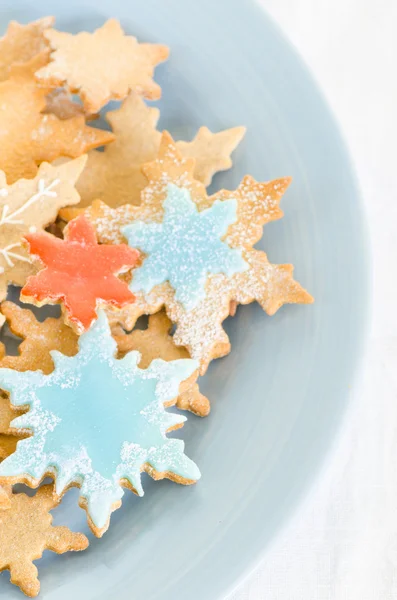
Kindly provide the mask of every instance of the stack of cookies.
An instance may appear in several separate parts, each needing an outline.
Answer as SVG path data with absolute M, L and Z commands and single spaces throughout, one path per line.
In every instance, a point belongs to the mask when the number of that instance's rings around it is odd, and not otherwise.
M 311 303 L 313 298 L 292 278 L 292 265 L 272 265 L 264 252 L 255 249 L 266 223 L 281 218 L 280 200 L 290 183 L 289 177 L 261 183 L 246 175 L 236 190 L 206 194 L 214 173 L 231 167 L 231 154 L 244 136 L 243 126 L 214 133 L 202 126 L 193 140 L 175 142 L 169 133 L 156 130 L 159 112 L 144 102 L 160 98 L 161 90 L 153 79 L 154 67 L 169 56 L 167 46 L 142 43 L 127 35 L 113 18 L 93 33 L 70 34 L 54 30 L 52 17 L 26 25 L 11 23 L 0 43 L 0 266 L 1 320 L 3 327 L 22 339 L 16 356 L 7 354 L 7 346 L 0 347 L 0 570 L 9 569 L 12 581 L 31 597 L 40 592 L 36 566 L 32 564 L 47 548 L 57 553 L 88 548 L 86 535 L 51 525 L 51 512 L 72 485 L 80 489 L 79 501 L 94 535 L 100 538 L 109 527 L 111 513 L 120 507 L 125 488 L 143 496 L 141 473 L 145 471 L 155 479 L 167 478 L 181 484 L 193 484 L 201 477 L 197 465 L 185 454 L 183 441 L 166 435 L 182 425 L 187 417 L 165 410 L 173 405 L 202 417 L 209 415 L 210 401 L 200 393 L 197 379 L 205 373 L 211 361 L 229 354 L 231 345 L 222 325 L 226 318 L 235 314 L 238 305 L 257 301 L 270 316 L 286 303 Z M 91 126 L 109 100 L 122 100 L 121 107 L 106 114 L 112 133 Z M 59 303 L 63 315 L 40 320 L 21 302 L 40 307 Z M 20 287 L 19 305 L 6 300 L 9 284 Z M 12 487 L 22 483 L 36 490 L 32 497 Z M 148 315 L 147 329 L 136 328 L 138 318 Z M 47 476 L 53 482 L 40 485 Z

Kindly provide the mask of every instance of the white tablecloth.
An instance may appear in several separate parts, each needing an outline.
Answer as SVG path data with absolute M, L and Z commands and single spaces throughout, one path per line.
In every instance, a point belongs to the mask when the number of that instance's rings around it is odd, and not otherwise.
M 365 202 L 371 235 L 373 268 L 373 315 L 370 339 L 362 371 L 351 392 L 351 403 L 341 431 L 322 471 L 303 504 L 276 540 L 255 572 L 231 595 L 230 600 L 397 600 L 397 266 L 397 141 L 397 1 L 391 0 L 258 0 L 278 23 L 306 61 L 324 92 L 342 128 L 356 168 Z

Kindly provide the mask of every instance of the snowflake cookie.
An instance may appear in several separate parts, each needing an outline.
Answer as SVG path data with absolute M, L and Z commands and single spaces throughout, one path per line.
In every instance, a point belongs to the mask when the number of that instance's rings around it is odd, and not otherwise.
M 55 166 L 45 163 L 40 165 L 37 175 L 32 179 L 21 179 L 11 185 L 7 185 L 5 172 L 0 171 L 0 300 L 5 299 L 8 284 L 24 285 L 27 277 L 35 272 L 30 256 L 24 246 L 24 235 L 42 230 L 55 220 L 60 208 L 78 203 L 79 196 L 75 188 L 75 184 L 85 165 L 87 157 L 83 156 L 74 160 L 68 161 L 61 165 Z
M 160 114 L 157 108 L 147 106 L 142 98 L 131 92 L 119 109 L 107 113 L 106 117 L 116 137 L 115 141 L 107 146 L 103 152 L 95 150 L 89 151 L 87 164 L 77 186 L 81 199 L 79 206 L 85 207 L 98 198 L 114 208 L 124 204 L 139 204 L 141 192 L 146 184 L 146 179 L 142 172 L 141 168 L 144 163 L 154 160 L 157 156 L 161 140 L 161 134 L 156 127 Z M 180 141 L 176 143 L 183 156 L 196 158 L 195 177 L 205 185 L 209 185 L 215 172 L 231 168 L 232 162 L 230 156 L 245 134 L 245 127 L 237 127 L 214 133 L 202 126 L 198 131 L 194 139 L 189 142 Z
M 32 257 L 36 257 L 45 268 L 36 275 L 29 277 L 21 292 L 21 300 L 41 306 L 61 302 L 67 323 L 79 333 L 87 330 L 96 318 L 96 309 L 101 304 L 120 308 L 133 302 L 135 297 L 126 284 L 115 276 L 127 271 L 137 263 L 139 255 L 137 251 L 124 244 L 112 245 L 99 245 L 92 225 L 84 215 L 80 215 L 65 227 L 63 240 L 46 232 L 31 233 L 25 236 Z
M 64 319 L 49 317 L 40 322 L 31 310 L 19 306 L 10 301 L 6 301 L 1 304 L 1 313 L 5 318 L 12 334 L 22 339 L 18 347 L 18 355 L 6 354 L 6 349 L 2 343 L 0 347 L 2 354 L 0 358 L 0 368 L 8 368 L 20 371 L 31 371 L 40 370 L 47 375 L 54 370 L 54 365 L 50 351 L 57 350 L 66 356 L 74 356 L 78 351 L 78 337 L 72 328 L 65 324 Z M 0 419 L 0 432 L 1 430 L 1 417 Z M 0 416 L 1 414 L 1 403 L 0 405 Z
M 139 351 L 141 355 L 139 366 L 146 369 L 154 359 L 159 358 L 168 361 L 190 357 L 189 352 L 182 346 L 176 346 L 171 333 L 173 325 L 163 310 L 149 316 L 147 329 L 134 329 L 130 332 L 114 332 L 113 335 L 117 343 L 120 357 L 131 351 Z M 200 393 L 199 387 L 196 383 L 198 372 L 194 373 L 184 385 L 179 394 L 176 405 L 180 410 L 188 410 L 201 417 L 207 416 L 210 411 L 210 403 L 207 397 Z
M 292 278 L 292 265 L 274 265 L 269 262 L 265 253 L 252 247 L 261 238 L 264 225 L 283 216 L 278 204 L 290 182 L 289 178 L 259 184 L 250 176 L 245 177 L 235 192 L 222 190 L 209 198 L 202 183 L 194 178 L 195 160 L 182 157 L 170 135 L 164 132 L 157 160 L 142 167 L 148 183 L 142 193 L 141 206 L 126 205 L 113 209 L 97 200 L 85 213 L 94 225 L 101 243 L 121 243 L 124 239 L 143 253 L 142 265 L 135 269 L 130 286 L 136 297 L 135 304 L 121 310 L 115 318 L 127 329 L 131 329 L 139 315 L 156 313 L 164 305 L 168 316 L 176 326 L 173 342 L 188 349 L 192 358 L 199 360 L 202 374 L 212 359 L 225 355 L 230 351 L 230 344 L 222 323 L 235 303 L 244 305 L 257 300 L 270 316 L 285 303 L 311 303 L 313 298 Z M 68 219 L 67 209 L 63 214 Z
M 29 406 L 29 411 L 13 420 L 12 426 L 32 433 L 31 437 L 18 442 L 17 450 L 0 464 L 1 484 L 22 481 L 35 488 L 46 475 L 54 476 L 56 495 L 61 496 L 72 485 L 80 486 L 80 505 L 86 509 L 89 523 L 95 535 L 100 536 L 108 529 L 111 512 L 120 506 L 124 486 L 142 496 L 141 471 L 146 471 L 155 479 L 168 478 L 179 483 L 192 484 L 201 476 L 198 468 L 184 453 L 183 440 L 167 438 L 165 433 L 182 425 L 186 417 L 164 411 L 164 404 L 173 404 L 178 394 L 180 384 L 192 375 L 197 368 L 197 361 L 184 359 L 168 362 L 157 359 L 145 370 L 138 367 L 140 352 L 130 352 L 121 359 L 115 359 L 117 347 L 104 312 L 99 310 L 98 319 L 79 339 L 79 352 L 72 358 L 55 351 L 51 353 L 56 368 L 49 376 L 37 371 L 21 372 L 0 368 L 0 386 L 7 391 L 14 406 Z
M 43 61 L 43 55 L 39 55 L 28 63 L 12 67 L 8 79 L 0 83 L 0 124 L 1 138 L 0 169 L 5 172 L 9 184 L 23 177 L 32 178 L 37 174 L 37 165 L 44 161 L 51 162 L 61 156 L 76 158 L 91 149 L 111 142 L 115 138 L 110 132 L 88 127 L 82 115 L 61 121 L 55 114 L 42 114 L 46 107 L 46 98 L 51 88 L 39 87 L 34 78 L 34 71 Z
M 8 492 L 9 505 L 4 510 L 0 510 L 0 571 L 10 570 L 11 582 L 18 586 L 28 597 L 36 597 L 40 590 L 40 583 L 38 579 L 38 571 L 33 562 L 41 557 L 45 549 L 60 554 L 70 551 L 82 551 L 88 547 L 88 539 L 81 533 L 75 533 L 65 526 L 53 526 L 50 511 L 59 504 L 59 499 L 53 494 L 52 485 L 45 485 L 40 488 L 32 498 L 23 493 L 12 493 L 9 487 Z
M 16 64 L 18 65 L 25 64 L 43 52 L 47 52 L 49 57 L 49 44 L 44 36 L 44 32 L 50 28 L 54 22 L 54 17 L 45 17 L 24 25 L 12 20 L 9 24 L 6 33 L 0 40 L 0 81 L 4 81 L 8 78 L 11 67 Z
M 50 29 L 44 34 L 53 50 L 50 63 L 37 71 L 36 76 L 40 84 L 52 87 L 59 87 L 65 84 L 69 90 L 80 94 L 87 112 L 98 112 L 110 99 L 123 99 L 132 90 L 150 99 L 158 99 L 161 95 L 161 88 L 152 79 L 155 66 L 168 58 L 169 51 L 167 47 L 159 44 L 139 44 L 134 36 L 126 36 L 117 19 L 110 19 L 93 33 L 82 32 L 75 35 Z

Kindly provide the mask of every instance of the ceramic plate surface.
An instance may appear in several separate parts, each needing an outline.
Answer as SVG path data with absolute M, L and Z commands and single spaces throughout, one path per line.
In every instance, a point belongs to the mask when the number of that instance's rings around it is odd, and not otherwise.
M 201 386 L 212 401 L 212 414 L 204 420 L 192 416 L 180 435 L 186 440 L 187 452 L 200 466 L 203 476 L 197 486 L 185 487 L 165 481 L 155 483 L 145 476 L 145 498 L 139 499 L 126 491 L 122 509 L 113 514 L 110 530 L 101 540 L 92 540 L 88 552 L 57 557 L 47 552 L 39 564 L 43 600 L 107 600 L 111 598 L 145 600 L 213 600 L 222 598 L 255 563 L 296 506 L 321 465 L 343 415 L 352 378 L 363 343 L 367 313 L 367 244 L 360 200 L 348 157 L 333 119 L 306 68 L 263 11 L 252 0 L 68 0 L 64 2 L 5 0 L 0 5 L 0 27 L 4 31 L 10 18 L 26 22 L 48 14 L 56 14 L 58 28 L 71 31 L 92 30 L 112 16 L 119 18 L 126 31 L 145 41 L 168 43 L 172 51 L 169 62 L 157 68 L 156 78 L 163 88 L 160 125 L 179 138 L 192 136 L 203 123 L 213 130 L 244 124 L 249 132 L 234 157 L 234 170 L 217 176 L 212 189 L 235 187 L 246 172 L 263 181 L 291 174 L 294 180 L 282 203 L 286 217 L 267 226 L 260 246 L 273 262 L 294 262 L 296 278 L 316 297 L 313 306 L 285 306 L 271 319 L 258 306 L 240 307 L 237 317 L 226 324 L 234 349 L 227 358 L 214 362 Z M 69 492 L 55 514 L 55 521 L 86 532 L 85 513 L 77 507 L 77 490 Z M 0 598 L 21 598 L 19 590 L 7 584 L 8 572 L 0 576 Z

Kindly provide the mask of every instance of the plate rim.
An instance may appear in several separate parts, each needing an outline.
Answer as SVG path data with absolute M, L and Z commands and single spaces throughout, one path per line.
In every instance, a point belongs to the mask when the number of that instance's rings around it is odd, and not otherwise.
M 267 22 L 276 38 L 287 48 L 312 88 L 311 93 L 316 93 L 318 101 L 327 112 L 340 148 L 344 155 L 344 162 L 348 170 L 355 193 L 355 199 L 359 208 L 357 220 L 359 225 L 362 263 L 369 266 L 361 282 L 364 292 L 361 309 L 362 326 L 357 340 L 354 364 L 351 369 L 352 377 L 351 389 L 346 394 L 346 401 L 333 428 L 327 431 L 328 442 L 327 447 L 317 459 L 317 463 L 310 474 L 305 473 L 305 481 L 301 483 L 299 491 L 295 494 L 296 506 L 285 513 L 285 519 L 273 537 L 268 541 L 257 555 L 239 574 L 235 580 L 229 583 L 222 595 L 213 596 L 210 600 L 226 600 L 255 573 L 268 554 L 286 532 L 302 508 L 310 492 L 320 480 L 323 468 L 331 458 L 338 441 L 338 435 L 344 425 L 351 402 L 353 391 L 362 375 L 364 359 L 369 344 L 373 310 L 373 296 L 372 291 L 373 283 L 372 250 L 367 208 L 354 161 L 337 115 L 316 77 L 299 50 L 284 31 L 281 25 L 271 13 L 257 0 L 249 1 Z M 243 4 L 247 0 L 235 0 Z

